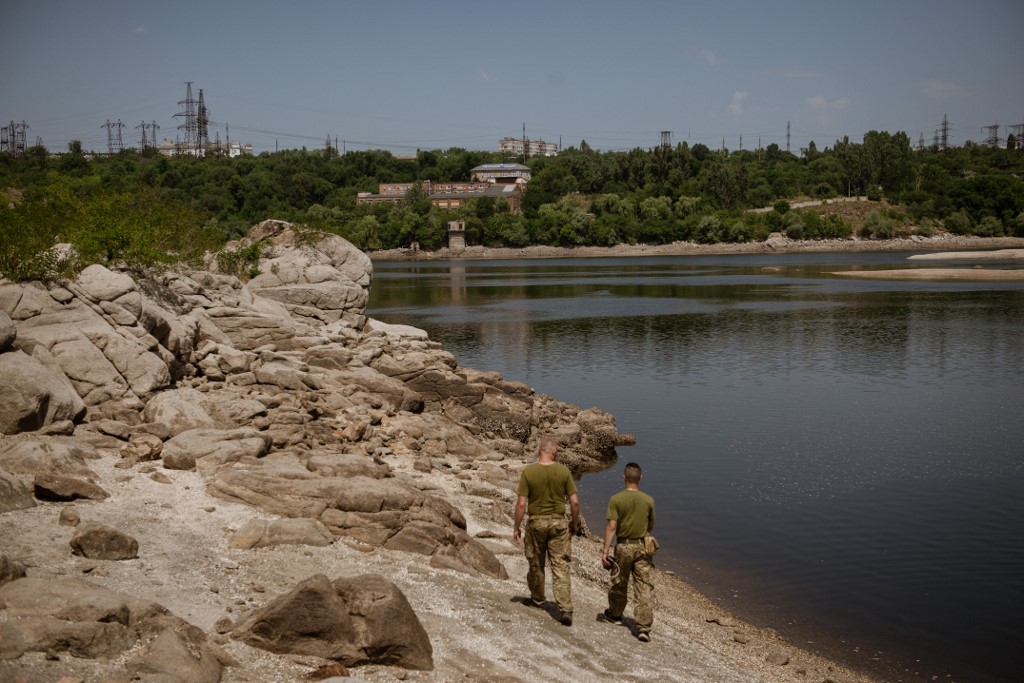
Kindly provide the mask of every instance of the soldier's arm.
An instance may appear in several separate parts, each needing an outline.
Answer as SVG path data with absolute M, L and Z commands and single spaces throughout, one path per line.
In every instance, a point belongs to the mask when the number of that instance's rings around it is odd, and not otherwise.
M 514 518 L 514 525 L 512 537 L 514 542 L 518 544 L 520 537 L 520 530 L 522 522 L 527 506 L 528 499 L 527 496 L 519 496 L 516 503 Z
M 580 528 L 580 511 L 578 494 L 574 493 L 569 496 L 569 499 L 571 516 L 570 527 L 570 533 L 574 535 Z

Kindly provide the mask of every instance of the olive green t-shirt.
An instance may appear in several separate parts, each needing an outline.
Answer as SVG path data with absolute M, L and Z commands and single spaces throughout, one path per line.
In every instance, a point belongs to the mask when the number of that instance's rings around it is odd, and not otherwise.
M 556 462 L 549 465 L 534 463 L 528 466 L 522 471 L 517 491 L 518 496 L 528 496 L 528 512 L 530 516 L 565 515 L 565 499 L 578 491 L 569 469 L 565 465 Z
M 647 534 L 648 530 L 655 520 L 655 507 L 653 498 L 649 495 L 638 490 L 625 489 L 613 495 L 609 501 L 606 516 L 606 520 L 613 520 L 617 521 L 616 532 L 618 538 L 641 538 Z

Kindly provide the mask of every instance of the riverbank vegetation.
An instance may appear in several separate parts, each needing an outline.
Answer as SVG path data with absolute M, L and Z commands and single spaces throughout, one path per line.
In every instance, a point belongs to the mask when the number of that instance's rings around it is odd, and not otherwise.
M 621 151 L 596 151 L 584 142 L 555 156 L 527 159 L 533 175 L 524 196 L 521 213 L 512 213 L 504 199 L 475 198 L 454 211 L 435 208 L 418 186 L 398 204 L 357 205 L 359 192 L 376 192 L 381 182 L 467 181 L 470 169 L 482 163 L 523 161 L 502 154 L 458 149 L 418 152 L 414 158 L 398 158 L 385 151 L 290 150 L 245 157 L 163 157 L 151 149 L 108 155 L 86 155 L 74 142 L 66 154 L 51 155 L 42 147 L 31 148 L 24 159 L 0 154 L 0 187 L 7 195 L 0 205 L 0 274 L 19 281 L 74 271 L 81 263 L 118 261 L 145 264 L 193 258 L 243 234 L 248 227 L 267 218 L 279 218 L 341 235 L 365 250 L 445 246 L 448 220 L 465 220 L 467 244 L 490 246 L 609 246 L 617 244 L 665 244 L 680 241 L 704 243 L 758 241 L 778 231 L 794 239 L 890 238 L 942 229 L 961 235 L 1024 236 L 1024 152 L 1014 139 L 1006 150 L 971 144 L 951 149 L 912 149 L 906 134 L 871 131 L 858 143 L 845 138 L 819 151 L 813 142 L 797 156 L 773 144 L 761 150 L 713 150 L 702 144 Z M 860 196 L 870 199 L 871 212 L 841 210 L 838 199 Z M 73 251 L 53 252 L 56 243 L 74 244 Z M 800 208 L 805 200 L 818 200 L 819 206 Z

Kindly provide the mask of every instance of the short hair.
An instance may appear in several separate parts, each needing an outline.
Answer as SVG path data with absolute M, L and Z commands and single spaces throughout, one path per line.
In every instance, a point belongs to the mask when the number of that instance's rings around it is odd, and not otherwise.
M 627 481 L 631 483 L 637 483 L 640 481 L 642 472 L 640 465 L 634 462 L 630 462 L 625 467 L 624 472 L 624 476 Z
M 543 437 L 539 443 L 538 452 L 542 452 L 547 453 L 556 452 L 558 448 L 558 441 L 553 437 Z

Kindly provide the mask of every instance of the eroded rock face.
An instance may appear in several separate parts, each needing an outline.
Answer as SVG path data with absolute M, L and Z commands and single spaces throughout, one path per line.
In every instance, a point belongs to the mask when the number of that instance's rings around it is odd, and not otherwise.
M 65 420 L 79 420 L 84 414 L 87 407 L 63 375 L 56 374 L 36 359 L 19 350 L 13 350 L 6 353 L 0 353 L 0 377 L 4 378 L 0 384 L 0 434 L 10 434 L 27 431 L 35 431 L 55 422 Z
M 20 434 L 0 441 L 0 467 L 51 500 L 102 499 L 102 487 L 87 465 L 98 448 L 120 452 L 125 471 L 158 458 L 167 469 L 197 470 L 217 495 L 315 526 L 317 533 L 265 529 L 245 535 L 254 546 L 275 538 L 323 539 L 323 531 L 392 550 L 423 554 L 433 566 L 501 578 L 506 570 L 489 549 L 466 534 L 466 519 L 444 499 L 413 486 L 407 473 L 395 477 L 385 458 L 395 453 L 416 455 L 418 473 L 429 474 L 434 467 L 517 463 L 534 450 L 542 433 L 555 433 L 562 443 L 561 458 L 577 473 L 609 465 L 621 440 L 610 414 L 563 405 L 497 373 L 466 369 L 420 329 L 371 320 L 364 315 L 373 268 L 367 256 L 339 237 L 306 235 L 285 222 L 267 221 L 253 228 L 241 244 L 261 244 L 260 274 L 247 282 L 219 271 L 213 258 L 205 271 L 152 273 L 137 277 L 94 264 L 72 281 L 49 286 L 0 284 L 0 365 L 18 367 L 25 379 L 0 386 L 0 427 Z M 515 477 L 495 476 L 489 485 L 507 488 Z M 25 504 L 24 490 L 11 483 L 11 499 Z
M 314 575 L 256 611 L 235 628 L 232 636 L 252 646 L 278 653 L 311 655 L 338 661 L 347 666 L 366 664 L 384 664 L 419 670 L 433 670 L 432 648 L 428 636 L 402 592 L 392 583 L 376 574 L 330 580 L 324 575 Z

